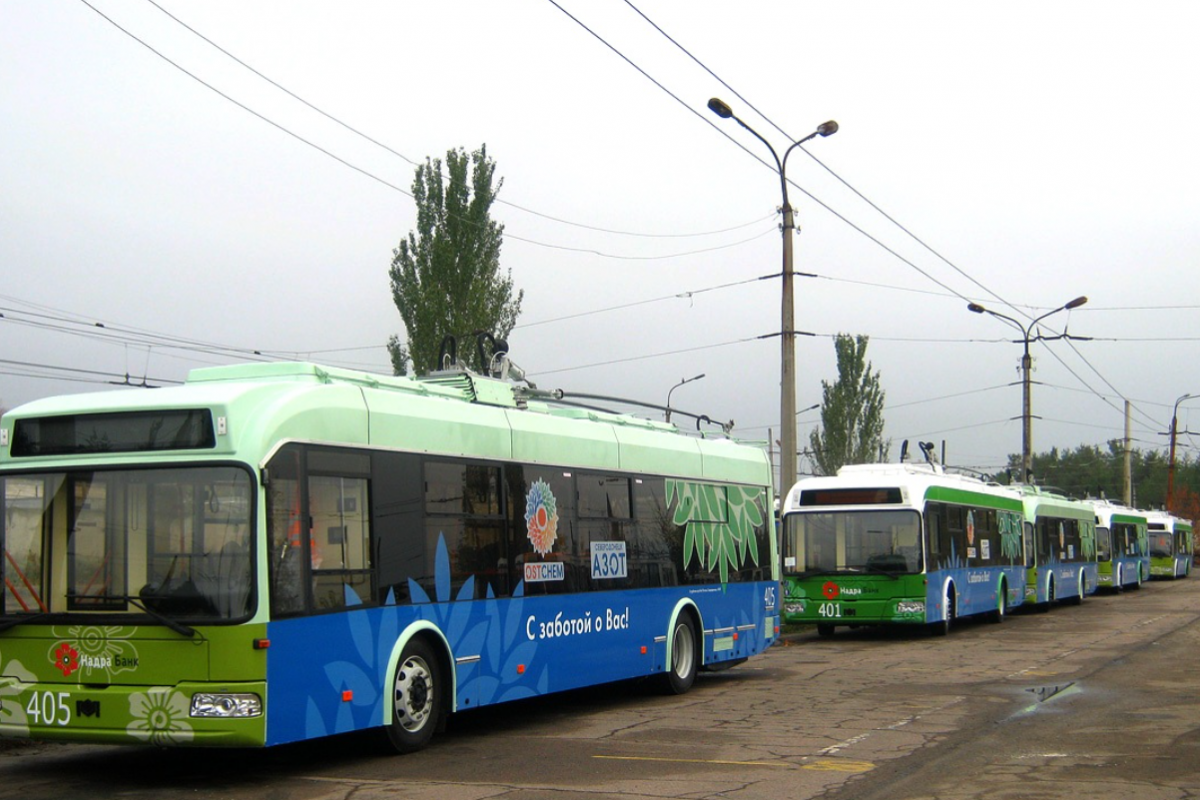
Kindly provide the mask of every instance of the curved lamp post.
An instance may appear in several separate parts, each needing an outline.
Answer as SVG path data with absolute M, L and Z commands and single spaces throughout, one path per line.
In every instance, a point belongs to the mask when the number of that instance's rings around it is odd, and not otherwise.
M 793 210 L 789 203 L 786 176 L 787 158 L 795 148 L 819 135 L 825 137 L 837 132 L 838 124 L 833 120 L 823 123 L 807 136 L 792 143 L 781 160 L 773 146 L 752 128 L 734 114 L 729 106 L 718 98 L 708 100 L 708 108 L 720 118 L 734 120 L 767 147 L 774 159 L 781 189 L 783 222 L 781 227 L 783 248 L 782 283 L 781 344 L 781 468 L 779 494 L 786 494 L 797 480 L 797 442 L 795 381 L 793 247 L 792 232 L 795 228 Z
M 1038 322 L 1060 311 L 1074 309 L 1087 303 L 1087 296 L 1080 296 L 1034 319 L 1026 327 L 1011 317 L 984 307 L 976 303 L 968 303 L 968 310 L 981 314 L 985 313 L 1007 322 L 1021 331 L 1024 351 L 1021 363 L 1023 375 L 1023 426 L 1022 449 L 1022 482 L 1028 481 L 1032 471 L 1031 372 L 1031 358 L 1029 348 L 1030 342 L 1034 340 L 1031 336 L 1032 329 Z
M 1181 402 L 1195 396 L 1189 393 L 1181 396 L 1175 402 L 1172 417 L 1170 432 L 1170 443 L 1168 477 L 1168 481 L 1165 506 L 1169 513 L 1172 508 L 1175 466 L 1175 462 L 1177 427 L 1177 418 L 1178 408 Z
M 702 373 L 691 378 L 680 379 L 682 380 L 673 386 L 668 392 L 665 415 L 665 421 L 670 422 L 671 413 L 670 402 L 671 395 L 675 389 L 685 384 L 704 378 L 706 375 Z

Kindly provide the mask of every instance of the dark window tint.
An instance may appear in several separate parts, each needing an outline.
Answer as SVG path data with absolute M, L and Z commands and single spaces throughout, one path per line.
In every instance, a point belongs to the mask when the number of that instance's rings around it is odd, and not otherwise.
M 148 412 L 78 415 L 39 418 L 19 419 L 15 422 L 11 454 L 15 457 L 74 454 L 100 452 L 131 452 L 211 448 L 216 446 L 211 414 L 207 409 L 188 410 L 159 410 Z

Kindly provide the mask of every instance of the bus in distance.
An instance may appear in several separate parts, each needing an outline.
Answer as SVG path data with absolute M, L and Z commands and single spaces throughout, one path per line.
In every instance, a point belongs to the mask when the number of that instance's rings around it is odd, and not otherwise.
M 1144 581 L 1149 580 L 1151 565 L 1147 532 L 1147 519 L 1145 513 L 1105 500 L 1092 501 L 1095 511 L 1097 560 L 1098 564 L 1098 587 L 1118 592 L 1126 588 L 1140 588 Z
M 772 471 L 763 448 L 681 433 L 673 425 L 556 403 L 509 381 L 456 368 L 419 379 L 367 374 L 299 362 L 197 369 L 182 387 L 112 391 L 39 400 L 10 411 L 0 420 L 0 735 L 45 740 L 166 746 L 267 746 L 370 728 L 400 753 L 422 748 L 449 714 L 512 700 L 635 678 L 654 680 L 668 694 L 688 691 L 699 669 L 723 669 L 764 651 L 778 635 L 778 558 L 771 527 Z
M 845 466 L 834 476 L 801 480 L 787 496 L 783 516 L 783 552 L 784 622 L 816 626 L 819 635 L 831 635 L 837 626 L 888 625 L 927 626 L 934 634 L 945 635 L 955 619 L 984 614 L 999 623 L 1023 599 L 1025 576 L 1021 531 L 1022 503 L 1012 491 L 969 477 L 947 473 L 940 465 L 904 463 Z
M 1164 511 L 1147 511 L 1149 532 L 1149 547 L 1151 560 L 1150 573 L 1152 578 L 1176 579 L 1189 577 L 1193 561 L 1193 530 L 1191 521 L 1180 518 Z
M 1027 576 L 1024 602 L 1044 612 L 1055 602 L 1081 603 L 1086 596 L 1095 592 L 1098 586 L 1098 567 L 1096 553 L 1096 514 L 1092 503 L 1071 499 L 1050 489 L 1031 485 L 1020 485 L 1013 487 L 1022 500 L 1024 510 L 1024 533 Z

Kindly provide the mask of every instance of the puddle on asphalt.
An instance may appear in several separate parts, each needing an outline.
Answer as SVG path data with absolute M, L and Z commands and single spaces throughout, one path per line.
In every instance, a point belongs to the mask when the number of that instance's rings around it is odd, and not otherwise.
M 1039 703 L 1045 702 L 1065 692 L 1070 692 L 1075 685 L 1073 681 L 1067 683 L 1048 686 L 1030 688 L 1026 690 L 1036 696 Z
M 1010 719 L 1030 714 L 1038 710 L 1043 704 L 1056 699 L 1079 693 L 1083 691 L 1074 681 L 1057 684 L 1028 688 L 1024 691 L 1034 695 L 1037 701 L 1017 711 Z

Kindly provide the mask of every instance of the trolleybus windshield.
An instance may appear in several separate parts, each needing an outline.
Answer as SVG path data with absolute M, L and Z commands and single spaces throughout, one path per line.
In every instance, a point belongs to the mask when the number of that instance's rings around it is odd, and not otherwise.
M 816 512 L 795 514 L 787 516 L 785 572 L 797 577 L 818 574 L 858 573 L 913 574 L 922 571 L 919 514 L 914 510 L 856 510 L 820 513 Z

